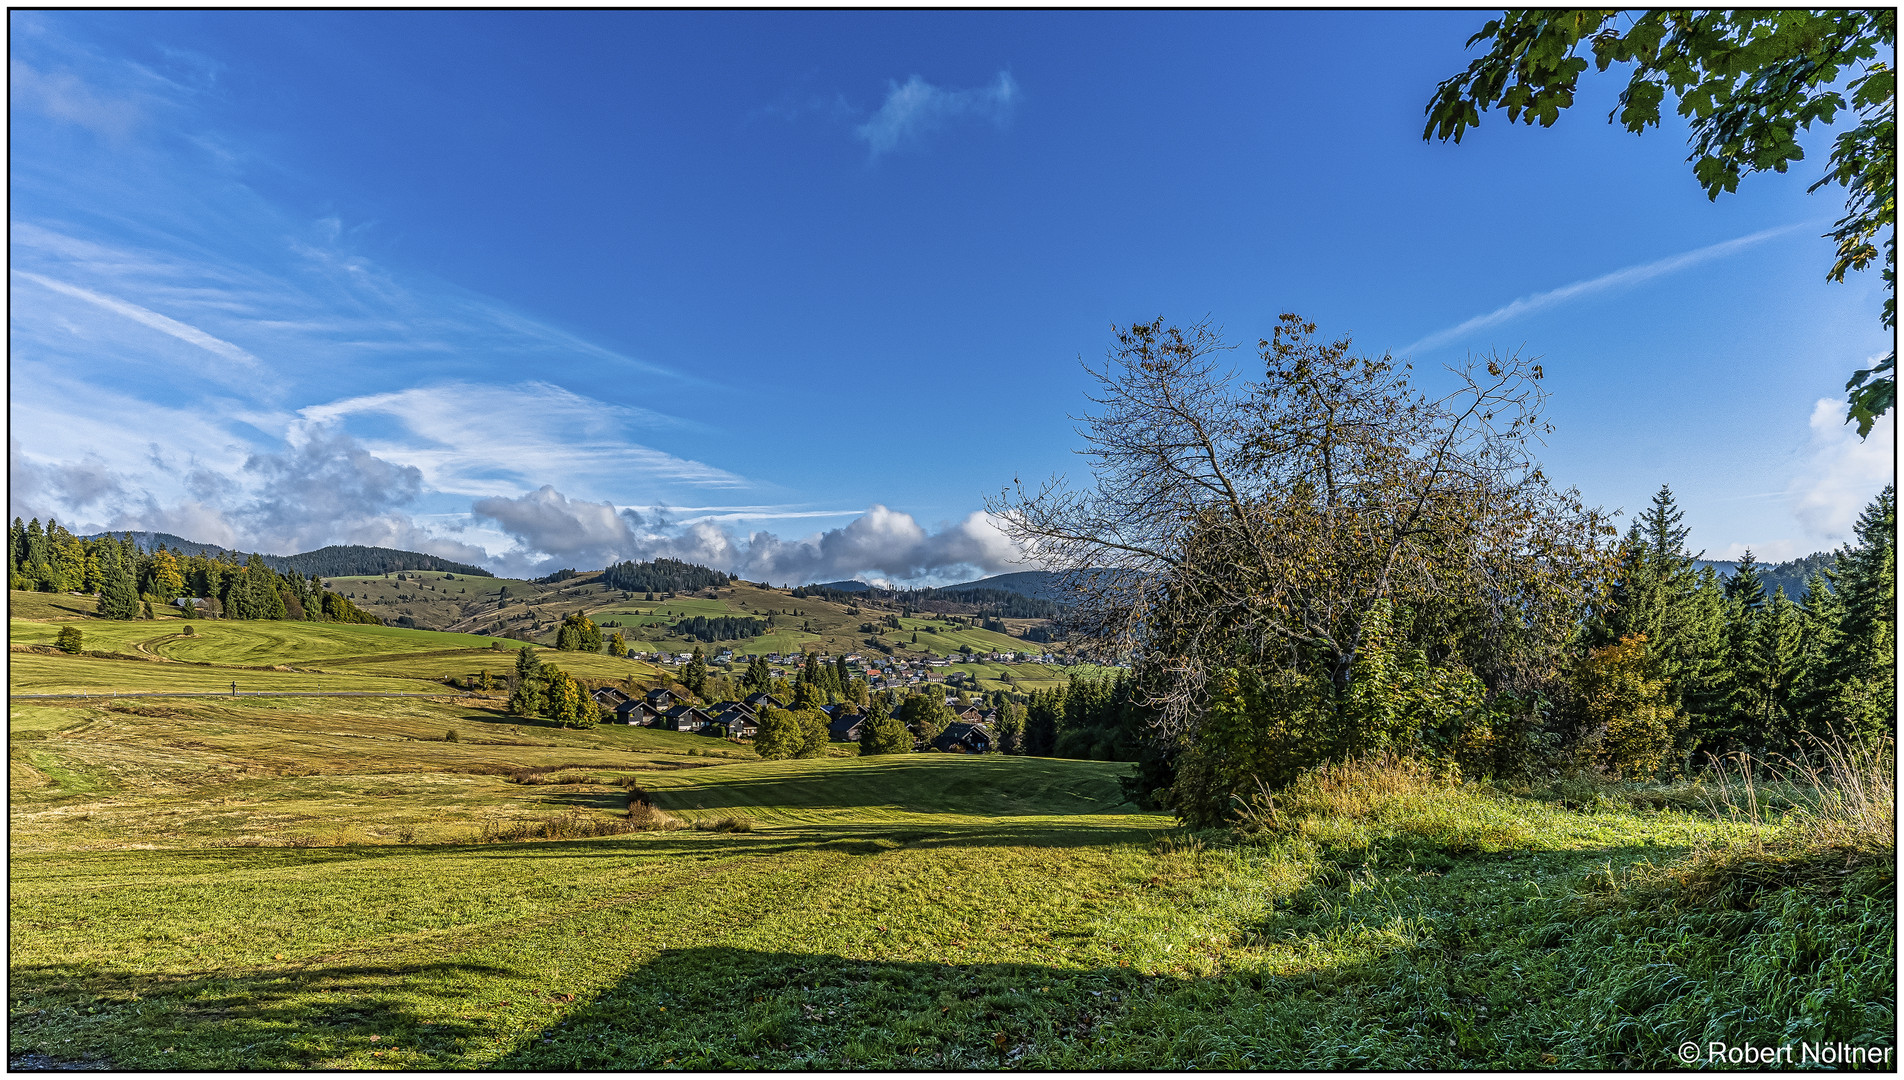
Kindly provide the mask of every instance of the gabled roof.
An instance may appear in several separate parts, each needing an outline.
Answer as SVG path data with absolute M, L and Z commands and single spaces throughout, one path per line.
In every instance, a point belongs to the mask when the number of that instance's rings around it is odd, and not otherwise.
M 994 741 L 991 732 L 981 724 L 960 721 L 949 724 L 945 729 L 931 744 L 940 750 L 948 750 L 955 745 L 970 747 L 981 743 L 989 747 Z

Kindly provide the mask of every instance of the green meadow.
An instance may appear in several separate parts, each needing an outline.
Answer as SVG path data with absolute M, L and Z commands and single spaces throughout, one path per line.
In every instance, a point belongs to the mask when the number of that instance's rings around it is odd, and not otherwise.
M 484 699 L 323 699 L 283 697 L 11 703 L 9 1050 L 47 1062 L 131 1070 L 350 1069 L 1666 1069 L 1682 1041 L 1895 1043 L 1895 856 L 1867 830 L 1831 830 L 1798 794 L 1744 801 L 1736 785 L 1490 787 L 1377 764 L 1299 789 L 1243 830 L 1192 834 L 1123 800 L 1118 763 L 935 754 L 767 762 L 727 740 L 616 725 L 576 731 L 506 716 Z M 198 623 L 189 664 L 167 625 L 91 623 L 88 646 L 173 660 L 12 653 L 14 691 L 129 679 L 317 678 L 253 667 L 359 666 L 323 677 L 398 685 L 406 678 L 359 674 L 378 658 L 435 653 L 449 635 L 319 626 Z M 16 646 L 57 628 L 14 621 Z
M 72 679 L 70 692 L 220 689 L 236 678 L 241 689 L 445 691 L 440 679 L 488 672 L 498 680 L 513 669 L 517 650 L 527 643 L 474 635 L 384 626 L 284 622 L 164 619 L 152 621 L 115 622 L 90 618 L 78 623 L 86 652 L 111 655 L 82 657 L 92 666 L 58 667 L 55 659 L 36 653 L 13 653 L 15 668 L 12 684 L 18 692 L 61 692 L 61 679 Z M 654 681 L 661 673 L 654 666 L 604 654 L 564 653 L 537 647 L 544 660 L 584 679 Z M 9 621 L 12 646 L 50 646 L 66 623 L 15 618 Z M 296 676 L 258 671 L 272 669 L 296 668 Z

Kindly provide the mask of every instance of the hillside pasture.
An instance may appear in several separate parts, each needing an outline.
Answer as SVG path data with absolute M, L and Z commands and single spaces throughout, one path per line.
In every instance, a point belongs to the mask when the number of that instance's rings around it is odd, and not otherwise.
M 97 597 L 64 593 L 47 593 L 16 590 L 9 590 L 9 617 L 16 619 L 54 620 L 97 619 Z
M 129 653 L 139 652 L 181 661 L 242 666 L 310 663 L 452 649 L 490 650 L 499 640 L 486 637 L 384 626 L 287 621 L 170 620 L 161 622 L 100 620 L 82 627 L 87 648 Z M 15 618 L 10 623 L 10 638 L 13 643 L 52 644 L 61 626 Z M 183 634 L 188 625 L 193 634 Z
M 395 676 L 301 671 L 254 670 L 140 660 L 11 652 L 9 656 L 8 687 L 13 694 L 91 694 L 173 692 L 223 692 L 235 681 L 241 691 L 421 693 L 441 694 L 449 691 L 442 683 Z
M 901 617 L 901 631 L 884 630 L 883 637 L 892 643 L 914 651 L 923 651 L 941 657 L 960 652 L 963 645 L 978 653 L 1042 651 L 1043 646 L 982 629 L 956 624 L 956 629 L 943 620 Z M 916 644 L 911 639 L 915 632 L 919 635 Z

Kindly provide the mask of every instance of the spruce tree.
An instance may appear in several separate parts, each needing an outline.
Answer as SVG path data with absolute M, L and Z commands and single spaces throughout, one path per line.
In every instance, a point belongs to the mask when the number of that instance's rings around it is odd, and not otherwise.
M 771 669 L 764 656 L 755 654 L 750 657 L 742 683 L 743 689 L 750 694 L 767 690 L 772 678 Z
M 1896 729 L 1896 642 L 1895 485 L 1888 485 L 1860 515 L 1855 531 L 1855 542 L 1842 550 L 1838 562 L 1838 583 L 1842 606 L 1839 617 L 1836 655 L 1824 672 L 1829 688 L 1824 706 L 1835 728 L 1847 735 L 1859 732 L 1894 734 Z
M 861 728 L 860 755 L 867 756 L 911 752 L 914 737 L 892 712 L 885 695 L 881 694 L 873 699 Z
M 542 665 L 532 645 L 524 645 L 518 651 L 516 662 L 515 673 L 518 680 L 523 681 L 535 680 L 542 676 Z
M 135 619 L 139 616 L 140 602 L 132 569 L 124 563 L 122 550 L 115 544 L 108 544 L 102 550 L 102 584 L 97 612 L 104 618 L 119 620 Z
M 698 697 L 704 697 L 708 675 L 708 671 L 704 650 L 697 645 L 692 654 L 683 676 L 683 684 Z
M 1780 586 L 1764 609 L 1757 626 L 1758 663 L 1764 680 L 1757 691 L 1759 728 L 1751 741 L 1763 750 L 1789 753 L 1797 742 L 1800 728 L 1792 713 L 1792 696 L 1801 658 L 1802 614 Z

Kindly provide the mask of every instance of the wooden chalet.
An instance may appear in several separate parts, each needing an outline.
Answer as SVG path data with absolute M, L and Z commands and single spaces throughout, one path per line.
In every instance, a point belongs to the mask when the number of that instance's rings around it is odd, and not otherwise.
M 713 716 L 703 709 L 683 703 L 676 705 L 662 713 L 660 719 L 650 725 L 660 729 L 694 733 L 705 732 L 714 721 Z
M 862 714 L 841 712 L 829 722 L 829 740 L 836 742 L 858 742 L 862 733 L 865 718 Z
M 621 705 L 631 700 L 624 692 L 614 687 L 603 687 L 595 690 L 591 693 L 591 697 L 600 707 L 611 710 L 615 710 Z
M 942 752 L 959 753 L 987 753 L 993 748 L 992 733 L 982 725 L 960 721 L 950 724 L 932 743 L 933 748 Z

